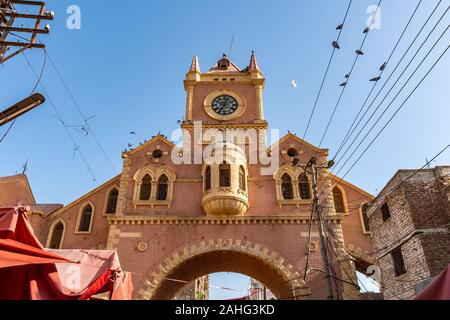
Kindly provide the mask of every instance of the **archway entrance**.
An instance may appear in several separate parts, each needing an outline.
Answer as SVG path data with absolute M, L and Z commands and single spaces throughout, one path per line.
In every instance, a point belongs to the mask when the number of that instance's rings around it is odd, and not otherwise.
M 189 282 L 193 281 L 198 278 L 212 273 L 221 272 L 232 272 L 242 274 L 252 278 L 262 283 L 279 299 L 292 299 L 295 295 L 295 287 L 281 275 L 279 271 L 274 269 L 255 258 L 238 252 L 228 251 L 216 251 L 197 256 L 182 263 L 169 273 L 162 281 L 160 286 L 152 298 L 158 300 L 166 300 L 173 299 L 179 291 L 183 289 L 184 283 L 173 281 L 174 279 Z
M 230 272 L 242 274 L 258 281 L 274 294 L 277 299 L 301 299 L 309 294 L 309 290 L 299 274 L 295 270 L 293 266 L 287 263 L 283 259 L 273 252 L 269 253 L 267 249 L 250 245 L 244 246 L 240 245 L 234 246 L 229 243 L 219 248 L 215 246 L 209 247 L 205 245 L 185 247 L 168 258 L 158 268 L 159 272 L 153 272 L 151 278 L 146 282 L 147 288 L 141 292 L 141 297 L 145 299 L 164 300 L 172 300 L 186 284 L 208 274 L 220 272 Z

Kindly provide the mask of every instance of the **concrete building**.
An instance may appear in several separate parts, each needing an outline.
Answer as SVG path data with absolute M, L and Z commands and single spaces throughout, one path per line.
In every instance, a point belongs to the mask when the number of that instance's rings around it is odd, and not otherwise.
M 374 253 L 381 271 L 382 286 L 385 299 L 408 299 L 414 296 L 424 283 L 444 270 L 450 262 L 450 167 L 437 167 L 433 169 L 421 170 L 418 174 L 416 170 L 401 170 L 396 173 L 367 210 L 374 249 Z
M 194 57 L 184 80 L 186 94 L 185 117 L 181 124 L 182 133 L 181 142 L 176 144 L 163 135 L 158 134 L 135 149 L 122 152 L 123 165 L 121 174 L 53 213 L 33 222 L 42 242 L 51 248 L 104 248 L 117 250 L 124 270 L 134 272 L 135 299 L 174 299 L 187 283 L 214 272 L 234 272 L 244 274 L 264 284 L 277 298 L 292 299 L 323 299 L 327 297 L 326 283 L 322 272 L 310 272 L 305 282 L 302 277 L 308 250 L 308 233 L 312 201 L 311 178 L 303 169 L 292 167 L 293 158 L 298 158 L 303 166 L 315 155 L 321 165 L 328 162 L 328 150 L 319 148 L 290 133 L 266 145 L 269 123 L 265 118 L 263 94 L 265 78 L 252 52 L 248 66 L 241 69 L 225 55 L 205 72 L 201 71 L 198 58 Z M 348 299 L 359 299 L 359 292 L 348 280 L 356 281 L 356 270 L 366 273 L 366 267 L 374 263 L 372 246 L 362 209 L 363 205 L 373 200 L 373 196 L 354 185 L 330 174 L 329 169 L 322 169 L 319 176 L 320 198 L 324 217 L 333 233 L 336 249 L 332 263 L 334 273 L 346 282 L 336 282 L 334 292 L 337 297 Z M 319 246 L 318 225 L 313 221 L 310 267 L 323 269 Z M 283 109 L 281 100 L 278 105 L 266 107 Z

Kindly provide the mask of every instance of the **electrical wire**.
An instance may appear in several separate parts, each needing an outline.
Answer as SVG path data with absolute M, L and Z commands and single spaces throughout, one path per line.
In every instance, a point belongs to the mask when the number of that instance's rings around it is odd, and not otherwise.
M 337 173 L 339 174 L 359 148 L 378 123 L 394 102 L 418 70 L 434 49 L 441 39 L 449 29 L 450 25 L 449 24 L 436 42 L 416 68 L 409 78 L 394 98 L 379 117 L 359 144 L 341 167 Z M 399 107 L 384 126 L 378 133 L 372 141 L 350 168 L 343 177 L 341 177 L 337 185 L 339 185 L 368 150 L 386 128 L 387 126 L 403 107 L 422 83 L 428 76 L 445 54 L 449 47 L 447 48 L 426 74 L 420 81 L 419 83 Z M 378 106 L 364 126 L 360 131 L 341 158 L 342 159 L 365 127 L 382 105 L 382 104 L 403 75 L 409 67 L 426 42 L 450 8 L 449 6 L 429 34 L 417 51 L 395 83 Z M 334 169 L 327 174 L 329 176 Z
M 63 126 L 65 130 L 72 142 L 75 150 L 78 152 L 81 158 L 88 170 L 90 174 L 93 179 L 93 181 L 97 183 L 97 180 L 95 175 L 92 169 L 87 160 L 70 131 L 68 127 L 66 126 L 64 121 L 61 115 L 53 101 L 48 93 L 42 83 L 40 83 L 40 86 L 47 97 L 58 119 Z M 32 72 L 37 79 L 39 78 L 30 62 L 25 53 L 22 53 L 28 64 Z
M 43 62 L 41 70 L 34 86 L 31 92 L 31 95 L 35 92 L 42 79 L 46 64 L 47 58 L 46 60 L 46 55 L 44 54 Z M 10 125 L 4 134 L 0 139 L 0 144 L 2 143 L 11 130 L 15 124 L 17 120 L 17 118 L 15 118 Z
M 100 141 L 91 126 L 89 125 L 88 120 L 83 113 L 79 105 L 73 95 L 67 84 L 64 80 L 61 73 L 57 68 L 55 64 L 45 48 L 44 50 L 45 57 L 48 57 L 50 64 L 55 71 L 58 77 L 73 103 L 84 122 L 88 130 L 92 135 L 97 145 L 111 168 L 116 175 L 117 171 L 111 161 Z M 28 41 L 27 39 L 15 34 L 11 34 L 17 37 L 24 39 Z M 35 37 L 39 43 L 42 43 L 38 37 Z
M 44 49 L 45 55 L 48 56 L 50 64 L 55 71 L 59 79 L 63 85 L 70 98 L 84 122 L 87 128 L 92 135 L 96 143 L 115 175 L 117 171 L 101 143 L 88 121 L 81 109 L 81 108 L 76 100 L 73 95 L 67 84 L 64 80 L 60 72 L 51 58 L 46 49 Z
M 404 69 L 395 82 L 391 87 L 375 110 L 373 112 L 369 118 L 365 123 L 342 155 L 339 160 L 336 161 L 336 166 L 338 165 L 349 151 L 350 149 L 355 143 L 358 138 L 362 133 L 366 127 L 370 122 L 382 105 L 392 91 L 398 83 L 408 69 L 411 65 L 421 50 L 435 30 L 449 10 L 450 6 L 448 6 L 446 10 L 440 18 L 436 23 L 425 39 L 417 50 L 414 55 L 410 60 L 408 64 Z M 385 86 L 382 87 L 377 95 L 374 99 L 369 107 L 369 110 L 374 103 Z M 404 88 L 412 77 L 410 77 L 402 89 Z M 391 77 L 392 76 L 396 70 L 396 69 L 391 73 Z M 436 42 L 432 49 L 438 44 Z M 386 85 L 390 79 L 390 77 L 385 84 Z M 404 56 L 405 56 L 408 51 L 407 49 Z M 399 65 L 403 58 L 399 61 Z M 426 58 L 431 53 L 429 52 Z M 446 29 L 443 34 L 448 30 Z M 414 71 L 417 72 L 418 68 Z
M 318 149 L 320 149 L 323 143 L 328 132 L 335 115 L 337 111 L 343 96 L 347 88 L 357 62 L 359 61 L 360 54 L 356 53 L 356 56 L 352 65 L 350 71 L 347 75 L 346 83 L 343 87 L 328 122 L 325 130 L 320 141 Z M 362 51 L 362 50 L 372 27 L 375 21 L 375 18 L 378 12 L 382 2 L 382 0 L 379 0 L 376 11 L 373 16 L 370 24 L 367 31 L 364 36 L 361 44 L 358 51 Z M 316 151 L 316 157 L 318 152 Z
M 450 47 L 450 44 L 436 61 L 431 68 L 415 87 L 401 105 L 397 109 L 394 113 L 385 124 L 378 133 L 360 155 L 348 170 L 345 174 L 342 179 L 346 177 L 366 153 L 378 138 L 401 110 L 409 100 L 411 97 L 429 75 L 442 58 L 447 52 Z M 387 106 L 390 107 L 393 102 Z M 396 99 L 397 95 L 394 99 Z
M 305 130 L 302 141 L 299 150 L 300 154 L 301 153 L 303 145 L 304 140 L 305 140 L 307 135 L 314 115 L 317 107 L 318 103 L 320 97 L 326 80 L 333 60 L 337 48 L 333 47 L 333 49 L 328 63 L 323 77 L 320 85 L 319 90 L 317 95 L 311 112 Z M 353 0 L 350 0 L 348 4 L 344 18 L 342 24 L 342 28 L 340 28 L 337 38 L 336 42 L 339 42 L 341 36 L 343 31 L 344 26 L 348 16 Z
M 333 159 L 334 161 L 348 140 L 350 132 L 352 132 L 353 127 L 359 118 L 370 97 L 375 89 L 379 83 L 379 81 L 375 81 L 365 100 L 362 105 L 343 139 Z M 381 78 L 390 62 L 393 56 L 405 34 L 417 12 L 423 0 L 420 0 L 403 30 L 401 34 L 384 65 L 384 67 L 382 67 L 378 77 Z

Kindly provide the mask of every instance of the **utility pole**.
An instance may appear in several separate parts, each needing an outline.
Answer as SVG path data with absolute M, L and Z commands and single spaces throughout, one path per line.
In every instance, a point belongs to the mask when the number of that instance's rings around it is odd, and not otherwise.
M 309 168 L 309 171 L 312 177 L 313 201 L 312 207 L 313 213 L 312 217 L 317 219 L 319 228 L 319 235 L 322 259 L 324 267 L 325 278 L 327 282 L 328 297 L 326 298 L 329 300 L 334 300 L 334 297 L 332 285 L 332 275 L 330 266 L 328 249 L 325 238 L 324 229 L 324 221 L 322 215 L 319 196 L 318 191 L 318 169 L 326 169 L 332 167 L 334 163 L 331 161 L 327 163 L 327 166 L 317 166 L 317 157 L 312 157 L 307 164 L 305 168 L 306 172 Z M 293 165 L 299 167 L 299 159 L 294 159 Z M 306 275 L 307 270 L 305 270 Z
M 37 34 L 49 34 L 51 25 L 47 24 L 41 29 L 41 24 L 43 20 L 50 21 L 54 19 L 54 12 L 46 10 L 46 5 L 44 1 L 26 0 L 0 0 L 0 65 L 28 49 L 36 48 L 45 49 L 44 43 L 38 43 Z M 27 27 L 26 22 L 31 22 L 32 26 Z M 9 49 L 16 48 L 12 50 Z

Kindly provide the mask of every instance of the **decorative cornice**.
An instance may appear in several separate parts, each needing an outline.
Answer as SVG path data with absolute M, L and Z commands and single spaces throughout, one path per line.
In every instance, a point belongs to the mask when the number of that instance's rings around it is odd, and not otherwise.
M 207 129 L 214 128 L 219 129 L 223 128 L 224 129 L 238 129 L 242 128 L 251 129 L 264 129 L 264 130 L 268 128 L 268 123 L 266 122 L 254 122 L 252 123 L 202 123 L 202 129 L 206 130 Z M 191 123 L 184 123 L 181 125 L 182 129 L 191 130 L 195 129 L 195 124 Z
M 183 224 L 217 225 L 226 225 L 230 224 L 234 225 L 239 224 L 247 225 L 252 224 L 309 224 L 310 218 L 309 216 L 232 216 L 228 217 L 198 216 L 148 216 L 126 215 L 122 216 L 108 217 L 109 223 L 113 225 L 122 224 L 128 225 L 143 224 L 161 224 L 166 225 L 170 224 L 175 225 Z M 333 224 L 340 224 L 343 220 L 343 216 L 328 217 L 328 221 Z M 318 222 L 314 219 L 312 219 L 314 223 Z

